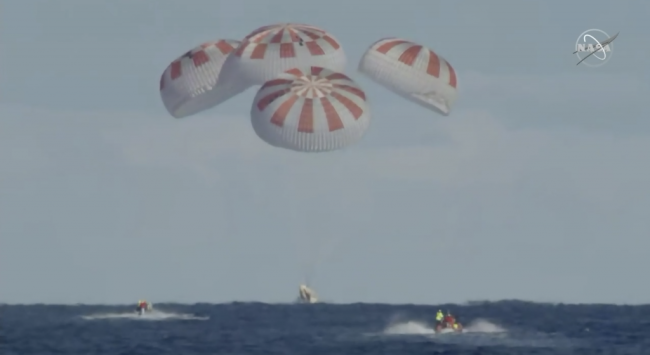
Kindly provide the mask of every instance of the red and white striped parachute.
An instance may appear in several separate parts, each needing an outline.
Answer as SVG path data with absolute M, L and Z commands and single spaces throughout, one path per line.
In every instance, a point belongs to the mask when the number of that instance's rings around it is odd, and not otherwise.
M 274 78 L 279 74 L 293 68 L 304 68 L 312 66 L 317 66 L 340 72 L 344 71 L 346 64 L 346 57 L 341 45 L 332 35 L 319 28 L 302 24 L 284 23 L 261 27 L 245 37 L 241 44 L 227 60 L 224 66 L 227 76 L 227 81 L 241 82 L 244 86 L 261 85 Z
M 228 56 L 239 45 L 239 41 L 226 39 L 204 43 L 192 49 L 172 62 L 163 73 L 160 80 L 160 92 L 163 103 L 170 114 L 176 118 L 182 118 L 210 108 L 221 103 L 243 91 L 244 90 L 218 84 L 222 67 Z
M 371 116 L 365 93 L 353 80 L 341 73 L 320 67 L 312 66 L 302 70 L 294 68 L 276 76 L 276 78 L 266 82 L 258 91 L 251 108 L 251 122 L 256 133 L 261 139 L 274 146 L 304 152 L 319 152 L 335 150 L 358 143 L 369 127 Z
M 457 87 L 458 81 L 456 72 L 446 60 L 428 48 L 407 40 L 396 38 L 385 38 L 374 43 L 365 53 L 360 61 L 358 69 L 372 80 L 411 101 L 448 116 L 457 97 Z

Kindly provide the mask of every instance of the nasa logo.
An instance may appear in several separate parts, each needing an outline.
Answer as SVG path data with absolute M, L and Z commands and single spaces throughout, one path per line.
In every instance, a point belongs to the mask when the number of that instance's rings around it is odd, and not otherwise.
M 581 34 L 576 41 L 575 46 L 575 52 L 574 52 L 580 61 L 578 64 L 582 63 L 583 64 L 590 67 L 598 67 L 603 65 L 610 60 L 613 52 L 613 46 L 611 42 L 607 43 L 604 46 L 602 43 L 611 38 L 606 32 L 598 29 L 589 29 Z

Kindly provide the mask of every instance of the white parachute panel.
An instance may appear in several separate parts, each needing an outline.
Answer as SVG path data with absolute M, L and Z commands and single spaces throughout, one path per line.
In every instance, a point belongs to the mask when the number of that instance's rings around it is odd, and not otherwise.
M 160 93 L 163 103 L 170 114 L 176 118 L 186 117 L 208 109 L 221 103 L 245 90 L 245 86 L 222 85 L 220 78 L 223 65 L 228 57 L 241 42 L 232 40 L 218 40 L 211 42 L 204 43 L 187 52 L 172 62 L 163 73 L 160 80 Z
M 322 29 L 313 26 L 302 24 L 284 23 L 265 26 L 250 33 L 224 64 L 227 78 L 223 79 L 236 85 L 239 80 L 241 85 L 260 85 L 282 73 L 293 68 L 300 68 L 312 66 L 322 67 L 335 71 L 344 71 L 347 61 L 342 47 L 338 40 L 332 35 Z
M 279 75 L 264 84 L 258 91 L 251 108 L 251 122 L 256 133 L 261 139 L 274 146 L 304 152 L 321 152 L 339 149 L 352 145 L 360 141 L 369 127 L 371 115 L 364 91 L 357 84 L 344 74 L 319 67 L 312 67 L 303 70 L 295 68 Z
M 358 70 L 377 83 L 387 88 L 401 96 L 411 101 L 445 115 L 449 115 L 457 97 L 457 76 L 453 67 L 443 58 L 428 48 L 413 42 L 397 38 L 387 38 L 375 42 L 364 54 L 359 64 Z

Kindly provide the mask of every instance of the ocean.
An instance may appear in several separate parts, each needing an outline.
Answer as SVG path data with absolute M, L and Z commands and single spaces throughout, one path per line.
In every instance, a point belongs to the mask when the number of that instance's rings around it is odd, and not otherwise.
M 133 313 L 134 306 L 108 306 L 0 305 L 0 355 L 60 354 L 73 355 L 138 355 L 249 354 L 272 355 L 328 355 L 385 354 L 389 355 L 446 354 L 540 354 L 564 354 L 607 355 L 650 354 L 650 306 L 582 305 L 547 304 L 513 301 L 503 301 L 439 306 L 366 304 L 318 304 L 312 305 L 245 303 L 184 305 L 178 304 L 154 304 L 155 312 L 141 318 Z M 467 332 L 460 334 L 435 334 L 432 329 L 437 308 L 452 311 L 465 326 Z

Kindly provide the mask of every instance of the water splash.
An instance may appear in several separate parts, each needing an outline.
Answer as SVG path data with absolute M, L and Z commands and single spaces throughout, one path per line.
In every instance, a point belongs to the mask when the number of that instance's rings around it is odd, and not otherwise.
M 477 319 L 472 321 L 469 325 L 465 327 L 464 332 L 473 333 L 503 333 L 507 332 L 507 330 L 487 320 L 483 319 Z
M 424 322 L 412 321 L 406 321 L 408 322 L 397 323 L 390 325 L 384 330 L 384 334 L 395 335 L 430 335 L 435 334 L 435 330 L 430 326 Z
M 393 335 L 429 335 L 436 334 L 434 327 L 425 322 L 417 321 L 412 321 L 394 321 L 389 324 L 384 331 L 384 334 Z M 506 333 L 507 330 L 485 319 L 476 319 L 464 328 L 462 333 Z

